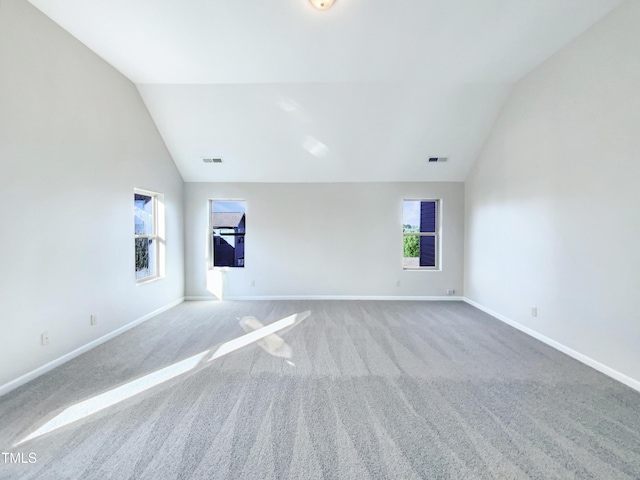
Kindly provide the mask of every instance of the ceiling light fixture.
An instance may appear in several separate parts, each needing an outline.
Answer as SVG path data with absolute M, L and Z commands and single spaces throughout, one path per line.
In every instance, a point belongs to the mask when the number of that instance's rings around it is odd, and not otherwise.
M 325 10 L 329 8 L 334 2 L 334 0 L 310 0 L 313 6 L 320 10 Z

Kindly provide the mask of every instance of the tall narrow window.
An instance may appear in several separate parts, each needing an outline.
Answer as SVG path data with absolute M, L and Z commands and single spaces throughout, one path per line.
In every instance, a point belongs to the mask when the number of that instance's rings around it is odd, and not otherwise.
M 245 242 L 246 220 L 246 202 L 241 200 L 213 200 L 211 203 L 211 233 L 213 256 L 213 267 L 245 267 Z
M 158 203 L 157 194 L 138 190 L 134 190 L 134 197 L 135 255 L 135 277 L 137 281 L 141 281 L 151 279 L 159 276 L 159 265 L 158 256 L 159 252 L 158 243 Z
M 404 269 L 436 269 L 439 265 L 438 251 L 439 247 L 439 200 L 403 200 L 403 263 Z

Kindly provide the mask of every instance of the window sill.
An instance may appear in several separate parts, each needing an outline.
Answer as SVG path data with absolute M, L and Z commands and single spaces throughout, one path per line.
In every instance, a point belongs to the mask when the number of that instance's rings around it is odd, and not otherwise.
M 136 286 L 142 285 L 146 284 L 151 283 L 164 278 L 164 276 L 157 276 L 153 277 L 143 279 L 137 280 L 136 281 Z

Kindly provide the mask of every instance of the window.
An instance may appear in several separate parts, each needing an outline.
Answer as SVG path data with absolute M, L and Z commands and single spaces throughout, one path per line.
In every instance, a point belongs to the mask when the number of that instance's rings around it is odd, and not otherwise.
M 439 265 L 439 200 L 403 200 L 403 265 L 404 269 L 437 269 Z
M 245 237 L 246 215 L 246 202 L 242 200 L 211 200 L 210 223 L 210 228 L 212 239 L 212 266 L 217 267 L 245 267 Z
M 136 281 L 143 281 L 159 277 L 160 275 L 160 263 L 159 258 L 161 249 L 159 244 L 158 199 L 158 194 L 135 189 L 134 192 L 134 226 L 135 248 L 135 275 Z

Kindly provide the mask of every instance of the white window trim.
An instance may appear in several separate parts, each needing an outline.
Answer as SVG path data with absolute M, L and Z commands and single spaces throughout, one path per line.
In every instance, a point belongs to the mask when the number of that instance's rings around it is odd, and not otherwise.
M 134 195 L 138 194 L 152 197 L 153 221 L 153 234 L 136 234 L 134 229 L 134 239 L 141 238 L 153 238 L 156 246 L 155 250 L 156 270 L 155 275 L 142 278 L 136 278 L 135 265 L 135 250 L 134 253 L 134 264 L 133 275 L 136 285 L 140 285 L 153 282 L 165 277 L 165 234 L 164 211 L 164 195 L 156 192 L 144 189 L 134 188 Z
M 403 271 L 415 272 L 418 271 L 441 271 L 441 223 L 442 199 L 432 198 L 404 198 L 401 205 L 401 226 L 400 230 L 402 233 L 402 252 L 401 263 Z M 404 201 L 435 202 L 436 204 L 436 221 L 435 232 L 403 232 L 404 216 Z M 435 266 L 430 266 L 406 267 L 404 263 L 404 236 L 430 236 L 435 237 Z
M 208 198 L 208 216 L 209 218 L 207 232 L 207 264 L 208 270 L 212 270 L 226 272 L 230 270 L 241 269 L 243 270 L 247 267 L 215 266 L 214 263 L 214 257 L 213 212 L 213 206 L 214 202 L 245 202 L 245 216 L 247 213 L 247 198 Z M 245 238 L 245 248 L 246 250 L 246 235 Z M 245 259 L 245 265 L 246 263 L 246 257 Z

